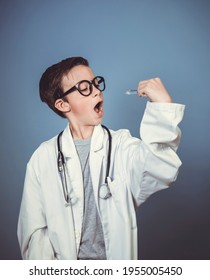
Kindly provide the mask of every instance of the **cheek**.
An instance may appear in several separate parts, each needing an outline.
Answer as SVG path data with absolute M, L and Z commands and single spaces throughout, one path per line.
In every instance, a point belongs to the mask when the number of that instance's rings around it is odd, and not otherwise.
M 83 102 L 83 100 L 81 101 L 75 102 L 72 104 L 71 105 L 72 112 L 73 112 L 77 115 L 82 115 L 88 112 L 90 112 L 90 106 L 88 106 L 87 102 Z

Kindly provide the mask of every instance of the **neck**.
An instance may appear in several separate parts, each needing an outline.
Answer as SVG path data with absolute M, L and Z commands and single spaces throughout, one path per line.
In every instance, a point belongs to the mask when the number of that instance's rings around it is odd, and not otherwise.
M 81 139 L 87 139 L 91 137 L 93 133 L 94 127 L 95 126 L 78 126 L 72 125 L 70 122 L 70 129 L 72 136 L 74 140 Z

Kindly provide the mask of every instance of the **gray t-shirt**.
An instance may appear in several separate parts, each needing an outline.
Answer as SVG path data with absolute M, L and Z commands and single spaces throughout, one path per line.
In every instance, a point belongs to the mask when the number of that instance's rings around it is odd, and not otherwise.
M 98 212 L 95 201 L 90 173 L 89 160 L 90 145 L 91 139 L 85 140 L 75 140 L 74 142 L 80 159 L 83 176 L 84 194 L 85 200 L 84 207 L 84 211 L 82 232 L 81 241 L 79 250 L 78 259 L 83 260 L 102 260 L 106 259 L 106 254 L 105 247 L 104 238 L 101 221 Z

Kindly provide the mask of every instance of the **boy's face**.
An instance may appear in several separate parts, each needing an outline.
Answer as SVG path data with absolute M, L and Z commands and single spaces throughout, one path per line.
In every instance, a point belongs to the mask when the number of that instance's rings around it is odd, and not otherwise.
M 67 116 L 69 119 L 72 125 L 81 126 L 93 126 L 97 125 L 102 122 L 103 114 L 103 96 L 101 92 L 93 85 L 92 93 L 88 96 L 84 96 L 80 94 L 78 90 L 76 90 L 70 93 L 65 97 L 68 103 L 70 110 Z M 81 81 L 84 80 L 92 81 L 95 76 L 90 68 L 86 66 L 80 65 L 71 69 L 67 75 L 63 77 L 62 82 L 63 91 L 66 91 Z

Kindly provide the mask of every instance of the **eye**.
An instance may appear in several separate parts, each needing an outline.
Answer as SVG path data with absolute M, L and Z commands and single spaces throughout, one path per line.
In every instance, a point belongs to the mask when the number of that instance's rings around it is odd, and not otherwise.
M 82 82 L 78 85 L 80 90 L 83 91 L 87 90 L 89 87 L 89 86 L 88 82 L 84 81 Z
M 80 87 L 80 91 L 87 91 L 88 88 L 86 87 Z
M 78 88 L 81 93 L 85 95 L 88 95 L 90 91 L 90 86 L 88 82 L 89 81 L 80 81 L 82 82 L 78 84 Z

